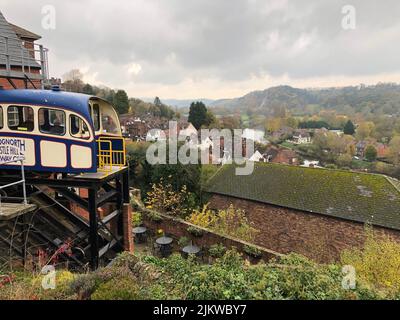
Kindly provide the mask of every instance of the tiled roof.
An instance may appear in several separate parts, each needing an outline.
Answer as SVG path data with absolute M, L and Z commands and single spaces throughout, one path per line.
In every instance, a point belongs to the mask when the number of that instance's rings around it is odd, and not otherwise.
M 254 172 L 247 176 L 235 176 L 235 165 L 227 165 L 221 168 L 217 174 L 210 179 L 205 188 L 206 192 L 219 194 L 276 205 L 280 206 L 349 220 L 364 223 L 400 230 L 400 181 L 382 175 L 359 173 L 349 171 L 308 168 L 268 163 L 255 163 Z
M 9 38 L 8 39 L 8 48 L 10 56 L 10 64 L 13 66 L 21 66 L 22 55 L 24 59 L 24 65 L 34 67 L 41 67 L 31 56 L 29 52 L 26 48 L 22 46 L 22 42 L 17 35 L 10 25 L 6 20 L 2 13 L 0 11 L 0 64 L 5 65 L 6 63 L 6 58 L 4 54 L 6 52 L 5 37 Z

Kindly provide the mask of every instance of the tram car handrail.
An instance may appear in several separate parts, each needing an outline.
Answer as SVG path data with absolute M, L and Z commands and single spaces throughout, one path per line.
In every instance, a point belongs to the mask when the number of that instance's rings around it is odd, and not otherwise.
M 17 185 L 22 184 L 23 196 L 23 204 L 26 205 L 28 204 L 27 199 L 25 179 L 24 162 L 24 157 L 18 157 L 16 158 L 11 160 L 5 161 L 0 161 L 0 165 L 5 165 L 3 164 L 11 163 L 20 162 L 21 174 L 21 179 L 17 181 L 9 183 L 5 185 L 0 186 L 0 190 L 1 190 Z M 2 211 L 2 206 L 1 208 L 2 200 L 2 196 L 0 192 L 0 214 Z

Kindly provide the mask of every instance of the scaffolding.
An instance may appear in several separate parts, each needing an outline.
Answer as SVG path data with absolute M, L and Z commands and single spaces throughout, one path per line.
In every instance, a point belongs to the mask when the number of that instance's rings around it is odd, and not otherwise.
M 41 89 L 44 89 L 45 82 L 47 82 L 49 78 L 48 65 L 48 49 L 39 44 L 32 43 L 32 48 L 27 47 L 20 41 L 15 41 L 15 39 L 5 36 L 0 36 L 0 65 L 3 66 L 0 70 L 0 76 L 9 79 L 11 85 L 15 86 L 12 81 L 12 79 L 21 79 L 32 84 L 31 85 L 36 88 L 33 80 L 39 80 L 41 84 Z

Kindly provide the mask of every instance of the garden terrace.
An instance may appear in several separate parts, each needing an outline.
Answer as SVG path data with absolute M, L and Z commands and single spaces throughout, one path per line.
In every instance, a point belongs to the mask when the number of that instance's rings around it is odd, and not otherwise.
M 235 165 L 228 165 L 221 168 L 207 183 L 204 189 L 208 193 L 234 197 L 323 215 L 362 223 L 366 223 L 391 229 L 400 230 L 400 202 L 399 181 L 382 175 L 361 173 L 348 171 L 308 168 L 267 163 L 255 163 L 254 171 L 251 175 L 243 176 L 235 175 Z

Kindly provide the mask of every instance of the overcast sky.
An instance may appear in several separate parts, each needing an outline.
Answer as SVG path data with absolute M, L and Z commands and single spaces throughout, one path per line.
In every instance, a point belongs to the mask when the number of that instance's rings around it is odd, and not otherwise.
M 226 98 L 240 96 L 248 92 L 282 84 L 304 87 L 318 87 L 352 85 L 361 83 L 400 82 L 400 0 L 347 0 L 114 0 L 71 0 L 65 1 L 43 0 L 0 0 L 0 10 L 9 21 L 42 35 L 40 42 L 50 49 L 50 74 L 58 78 L 71 69 L 78 68 L 84 73 L 87 82 L 128 90 L 129 96 L 172 98 Z M 42 27 L 42 6 L 52 4 L 56 11 L 56 28 L 47 30 Z M 353 5 L 356 11 L 355 29 L 344 29 L 342 7 L 348 4 Z

